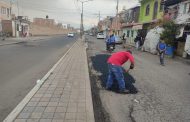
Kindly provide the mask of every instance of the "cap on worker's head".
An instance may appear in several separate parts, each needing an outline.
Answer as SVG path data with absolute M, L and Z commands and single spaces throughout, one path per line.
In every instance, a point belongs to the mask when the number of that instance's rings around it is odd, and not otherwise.
M 127 53 L 128 51 L 131 55 L 132 53 L 132 51 L 131 50 L 127 50 Z

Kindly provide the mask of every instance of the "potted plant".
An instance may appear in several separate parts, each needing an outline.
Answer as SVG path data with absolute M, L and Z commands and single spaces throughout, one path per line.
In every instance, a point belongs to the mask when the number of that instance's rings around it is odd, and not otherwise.
M 165 41 L 166 45 L 167 45 L 166 54 L 173 57 L 174 56 L 174 52 L 175 48 L 174 48 L 176 37 L 177 34 L 178 36 L 179 32 L 179 26 L 174 23 L 176 22 L 169 20 L 171 21 L 164 21 L 162 25 L 162 26 L 164 30 L 161 34 L 160 37 L 161 38 Z

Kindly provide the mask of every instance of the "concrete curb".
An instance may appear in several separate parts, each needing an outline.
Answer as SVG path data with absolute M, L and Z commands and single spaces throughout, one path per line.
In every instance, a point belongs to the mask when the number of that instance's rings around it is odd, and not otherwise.
M 10 43 L 0 44 L 0 46 L 9 45 L 22 43 L 25 41 L 21 41 L 19 42 L 14 42 Z
M 27 41 L 23 41 L 13 42 L 8 43 L 0 44 L 0 46 L 8 45 L 17 44 L 25 42 L 35 41 L 39 40 L 39 41 L 47 39 L 45 38 L 39 37 L 39 38 L 28 39 Z M 46 36 L 49 38 L 51 38 L 51 36 Z M 22 37 L 21 40 L 23 39 Z M 25 39 L 27 39 L 26 37 Z M 6 41 L 6 40 L 5 39 L 5 41 Z
M 91 87 L 92 89 L 91 84 L 90 77 L 88 63 L 88 58 L 87 54 L 88 44 L 84 39 L 83 41 L 84 43 L 85 53 L 86 67 L 85 66 L 87 73 L 86 78 L 88 81 L 90 86 L 90 90 L 89 90 L 91 98 L 90 103 L 91 101 L 92 107 L 89 108 L 89 112 L 90 110 L 89 114 L 92 114 L 90 115 L 92 118 L 92 122 L 95 122 L 94 111 L 93 103 L 92 98 L 92 91 Z
M 52 73 L 58 65 L 63 59 L 70 51 L 78 41 L 76 41 L 68 50 L 59 60 L 48 72 L 40 81 L 38 81 L 36 85 L 25 97 L 16 107 L 4 120 L 3 122 L 13 122 L 14 120 L 22 110 L 25 106 L 30 100 L 33 96 L 39 89 L 42 85 Z

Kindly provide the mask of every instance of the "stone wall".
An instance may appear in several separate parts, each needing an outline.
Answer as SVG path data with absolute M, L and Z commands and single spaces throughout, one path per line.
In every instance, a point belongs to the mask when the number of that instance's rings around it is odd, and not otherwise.
M 44 36 L 48 35 L 46 36 L 53 35 L 62 34 L 66 34 L 70 32 L 72 30 L 62 29 L 61 29 L 57 27 L 53 27 L 43 26 L 37 25 L 33 23 L 31 23 L 30 28 L 30 34 L 33 36 Z

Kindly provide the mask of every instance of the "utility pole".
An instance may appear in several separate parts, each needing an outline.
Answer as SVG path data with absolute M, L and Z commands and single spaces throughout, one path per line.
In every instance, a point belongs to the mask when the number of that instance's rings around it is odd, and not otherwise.
M 100 21 L 100 10 L 99 12 L 99 23 Z
M 119 32 L 118 23 L 118 18 L 119 20 L 118 15 L 119 4 L 119 0 L 117 0 L 116 11 L 116 26 L 117 24 L 116 31 L 117 31 L 116 34 L 120 34 L 119 33 L 118 30 Z
M 117 0 L 116 12 L 116 16 L 118 14 L 119 2 L 119 0 Z
M 17 0 L 17 4 L 18 14 L 19 17 L 19 0 Z
M 76 0 L 80 2 L 81 2 L 82 6 L 81 20 L 80 33 L 82 39 L 82 36 L 84 33 L 83 18 L 83 4 L 86 2 L 93 1 L 91 0 L 84 1 Z

